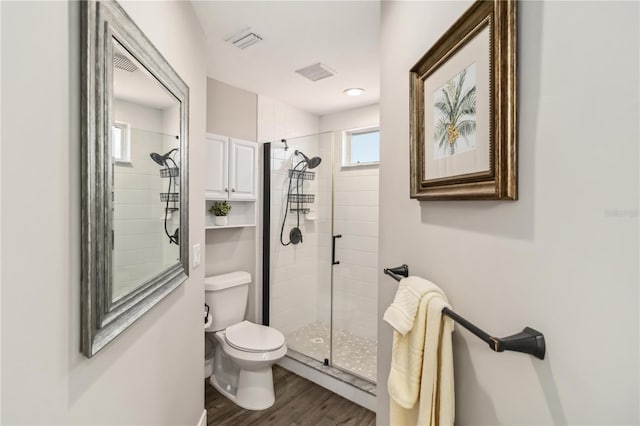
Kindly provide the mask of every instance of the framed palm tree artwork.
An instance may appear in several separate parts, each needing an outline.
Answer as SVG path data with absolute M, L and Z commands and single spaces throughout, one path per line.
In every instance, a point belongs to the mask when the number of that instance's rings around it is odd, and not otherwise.
M 410 70 L 411 198 L 427 200 L 517 199 L 516 104 L 516 0 L 478 0 L 465 12 Z

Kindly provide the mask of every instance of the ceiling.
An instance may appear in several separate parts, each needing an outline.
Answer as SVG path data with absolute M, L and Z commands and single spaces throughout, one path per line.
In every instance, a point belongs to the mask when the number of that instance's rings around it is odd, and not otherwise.
M 209 77 L 240 88 L 276 99 L 314 114 L 321 115 L 379 102 L 379 23 L 380 1 L 343 1 L 193 1 L 193 7 L 207 36 L 207 69 Z M 337 72 L 334 76 L 315 82 L 309 81 L 294 71 L 319 62 Z M 262 37 L 263 41 L 241 50 L 224 40 L 248 27 Z M 365 92 L 361 96 L 351 97 L 343 94 L 343 90 L 353 87 L 365 88 Z
M 179 105 L 179 101 L 128 52 L 118 44 L 114 44 L 114 52 L 125 57 L 136 67 L 135 71 L 126 71 L 117 67 L 113 67 L 113 89 L 115 98 L 145 106 L 161 110 L 167 109 Z

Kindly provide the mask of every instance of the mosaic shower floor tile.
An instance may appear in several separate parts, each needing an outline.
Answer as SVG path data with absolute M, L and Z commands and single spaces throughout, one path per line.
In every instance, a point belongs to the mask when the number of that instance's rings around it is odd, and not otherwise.
M 334 330 L 333 353 L 333 366 L 338 367 L 371 381 L 376 382 L 376 360 L 377 342 L 342 330 Z M 330 346 L 330 329 L 328 325 L 320 322 L 314 322 L 286 335 L 287 346 L 292 349 L 322 362 L 325 358 L 329 358 Z

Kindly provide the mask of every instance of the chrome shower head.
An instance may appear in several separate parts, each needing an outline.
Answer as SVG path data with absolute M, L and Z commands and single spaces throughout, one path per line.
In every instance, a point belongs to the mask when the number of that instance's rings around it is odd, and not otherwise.
M 304 160 L 307 164 L 308 169 L 313 169 L 317 167 L 318 167 L 321 162 L 322 161 L 320 157 L 314 157 L 310 159 L 310 158 L 305 155 L 305 154 L 298 150 L 296 150 L 294 155 L 299 155 L 303 157 L 303 162 Z

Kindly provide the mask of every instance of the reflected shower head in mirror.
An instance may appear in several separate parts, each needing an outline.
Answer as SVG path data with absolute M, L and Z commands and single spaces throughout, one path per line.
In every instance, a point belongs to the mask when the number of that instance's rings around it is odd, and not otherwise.
M 307 166 L 309 169 L 313 169 L 317 167 L 321 162 L 322 161 L 320 157 L 314 157 L 310 159 L 305 154 L 298 150 L 296 150 L 294 155 L 299 155 L 303 157 L 303 161 L 306 162 Z
M 166 195 L 167 197 L 165 202 L 164 227 L 165 233 L 169 240 L 169 244 L 174 244 L 179 245 L 179 228 L 177 228 L 173 234 L 170 234 L 167 228 L 168 224 L 169 205 L 172 186 L 173 184 L 175 192 L 176 185 L 173 180 L 174 175 L 171 172 L 171 168 L 167 161 L 171 161 L 173 164 L 176 171 L 178 167 L 174 160 L 171 158 L 171 154 L 179 150 L 175 148 L 163 155 L 154 152 L 150 154 L 151 159 L 156 163 L 162 167 L 166 167 L 168 174 L 164 176 L 169 178 L 169 183 Z M 176 207 L 174 199 L 174 208 Z
M 179 149 L 175 148 L 166 153 L 167 154 L 161 155 L 159 154 L 154 152 L 150 154 L 150 156 L 154 162 L 161 166 L 165 166 L 166 164 L 167 159 L 169 159 L 171 154 Z

